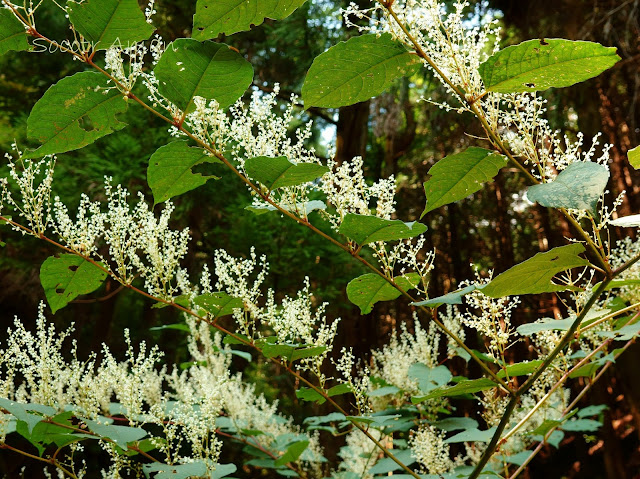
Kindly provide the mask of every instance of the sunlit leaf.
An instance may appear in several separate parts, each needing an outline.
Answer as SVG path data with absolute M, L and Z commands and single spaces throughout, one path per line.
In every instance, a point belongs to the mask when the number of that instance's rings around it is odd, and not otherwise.
M 403 76 L 413 74 L 422 63 L 419 57 L 407 51 L 405 47 L 387 32 L 381 35 L 369 34 L 356 36 L 344 42 L 339 43 L 317 57 L 309 69 L 302 88 L 302 95 L 306 109 L 312 106 L 328 108 L 340 107 L 367 100 L 381 93 L 391 85 L 394 80 Z
M 202 308 L 210 314 L 215 319 L 219 317 L 232 314 L 235 309 L 242 309 L 244 304 L 241 298 L 233 297 L 224 292 L 213 292 L 203 294 L 197 297 L 193 300 L 194 304 Z
M 460 200 L 481 189 L 483 184 L 491 181 L 507 162 L 507 157 L 482 148 L 472 147 L 460 153 L 450 155 L 438 161 L 429 171 L 431 178 L 424 183 L 427 204 L 422 216 L 428 212 L 447 204 Z
M 128 108 L 123 98 L 123 94 L 111 85 L 107 85 L 107 79 L 101 73 L 86 71 L 66 77 L 50 87 L 34 106 L 27 121 L 27 133 L 29 138 L 39 142 L 41 146 L 36 150 L 25 154 L 23 158 L 31 158 L 74 150 L 92 143 L 97 139 L 119 130 L 127 126 L 117 118 Z
M 86 0 L 82 2 L 67 1 L 67 13 L 71 22 L 76 30 L 88 41 L 92 44 L 94 50 L 105 50 L 113 46 L 129 47 L 136 43 L 148 39 L 156 29 L 148 23 L 136 0 Z
M 315 180 L 330 170 L 328 167 L 313 163 L 296 163 L 292 162 L 285 157 L 280 157 L 272 158 L 263 156 L 247 159 L 244 166 L 246 172 L 249 177 L 261 183 L 270 190 L 283 187 L 300 185 Z
M 637 146 L 627 152 L 629 162 L 634 169 L 639 169 L 640 167 L 640 146 Z
M 561 39 L 540 39 L 526 41 L 518 45 L 510 46 L 494 54 L 480 66 L 479 71 L 487 90 L 502 93 L 530 92 L 569 86 L 597 76 L 620 60 L 615 47 L 605 47 L 597 43 L 581 41 L 572 41 Z
M 427 229 L 426 225 L 416 222 L 409 222 L 405 223 L 400 220 L 387 220 L 374 216 L 349 213 L 344 218 L 339 229 L 339 233 L 344 235 L 353 240 L 360 245 L 364 245 L 370 243 L 378 241 L 389 241 L 412 238 L 425 232 Z
M 299 7 L 307 0 L 198 0 L 196 4 L 196 11 L 193 22 L 193 38 L 200 40 L 214 38 L 221 33 L 228 35 L 247 30 L 254 26 L 261 25 L 266 18 L 277 20 L 285 18 L 295 11 Z
M 44 289 L 45 295 L 53 313 L 67 305 L 71 301 L 80 295 L 91 293 L 100 287 L 107 276 L 106 272 L 79 256 L 71 254 L 64 254 L 59 257 L 49 257 L 42 265 L 40 271 L 40 280 Z
M 362 314 L 367 314 L 371 312 L 374 304 L 380 301 L 386 301 L 395 299 L 401 295 L 402 293 L 380 276 L 373 273 L 369 273 L 354 279 L 347 286 L 347 295 L 350 301 L 360 308 Z M 397 277 L 393 280 L 399 287 L 406 291 L 415 287 L 420 282 L 420 276 L 416 273 L 409 273 L 403 276 Z
M 182 38 L 171 43 L 163 54 L 154 70 L 156 76 L 158 80 L 158 91 L 182 110 L 188 112 L 194 109 L 194 97 L 198 96 L 208 100 L 216 100 L 222 108 L 226 108 L 240 98 L 252 82 L 253 76 L 253 67 L 239 53 L 224 44 L 207 41 L 202 43 L 192 39 Z
M 635 215 L 631 215 L 617 218 L 609 222 L 610 225 L 620 227 L 640 227 L 640 213 Z

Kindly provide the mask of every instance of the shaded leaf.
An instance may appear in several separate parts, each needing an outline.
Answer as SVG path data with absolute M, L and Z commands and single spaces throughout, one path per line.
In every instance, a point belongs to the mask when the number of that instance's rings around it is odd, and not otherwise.
M 207 468 L 204 462 L 200 461 L 196 461 L 190 463 L 178 465 L 170 465 L 157 463 L 145 464 L 142 465 L 144 474 L 147 478 L 151 478 L 150 474 L 155 473 L 153 476 L 154 479 L 188 479 L 192 477 L 200 477 L 207 474 Z
M 19 51 L 30 50 L 31 48 L 28 42 L 28 35 L 23 25 L 15 16 L 10 9 L 0 7 L 0 56 L 10 51 Z
M 578 418 L 583 418 L 591 416 L 597 415 L 610 408 L 606 405 L 603 404 L 599 405 L 593 405 L 580 409 L 577 413 Z
M 553 276 L 560 272 L 573 268 L 587 265 L 588 261 L 578 256 L 585 249 L 583 245 L 576 243 L 555 248 L 547 252 L 537 254 L 533 257 L 511 268 L 498 276 L 481 289 L 482 293 L 488 296 L 496 298 L 513 295 L 534 294 L 548 292 L 563 291 L 569 288 L 565 285 L 559 285 L 551 282 Z
M 553 429 L 562 423 L 562 421 L 546 419 L 537 427 L 532 431 L 527 434 L 534 435 L 538 435 L 543 436 L 547 434 L 551 429 Z
M 395 386 L 385 386 L 368 392 L 368 396 L 371 397 L 380 397 L 391 394 L 395 394 L 401 391 L 400 390 L 399 388 Z
M 346 289 L 349 300 L 354 304 L 360 308 L 362 314 L 367 314 L 371 312 L 374 304 L 380 301 L 386 301 L 395 299 L 401 295 L 400 291 L 390 284 L 382 277 L 374 273 L 367 273 L 349 282 Z M 401 288 L 406 291 L 415 287 L 421 279 L 418 273 L 410 273 L 403 276 L 394 278 L 395 283 Z
M 615 47 L 605 47 L 597 43 L 581 41 L 572 41 L 561 39 L 541 39 L 526 41 L 518 45 L 510 46 L 495 53 L 479 67 L 479 72 L 488 91 L 503 93 L 530 92 L 569 86 L 597 76 L 620 60 Z
M 205 176 L 193 172 L 193 167 L 203 163 L 221 163 L 218 159 L 210 155 L 203 148 L 189 147 L 187 141 L 175 141 L 161 147 L 150 157 L 147 172 L 147 181 L 153 193 L 155 205 L 171 198 L 192 190 L 204 184 L 211 179 L 220 179 L 215 176 Z
M 234 464 L 217 464 L 214 471 L 211 476 L 211 479 L 219 479 L 229 475 L 237 471 L 237 466 Z
M 367 474 L 386 474 L 393 471 L 400 470 L 401 468 L 396 462 L 389 458 L 383 458 L 377 462 L 374 466 L 367 470 Z M 412 465 L 416 460 L 411 449 L 405 449 L 396 451 L 394 448 L 393 452 L 395 457 L 406 466 Z
M 477 285 L 470 285 L 459 290 L 434 298 L 419 302 L 411 303 L 412 305 L 417 306 L 427 306 L 433 308 L 438 307 L 443 304 L 448 304 L 453 305 L 462 304 L 462 300 L 463 296 L 472 292 L 477 289 Z
M 412 403 L 416 404 L 426 400 L 441 397 L 449 397 L 470 394 L 493 388 L 497 386 L 497 384 L 488 378 L 479 378 L 481 379 L 468 380 L 464 380 L 453 386 L 435 389 L 428 394 L 423 396 L 415 396 L 411 398 Z
M 433 423 L 433 426 L 448 431 L 474 429 L 478 427 L 478 422 L 472 418 L 466 417 L 454 417 L 450 418 L 446 418 Z
M 582 432 L 596 432 L 603 425 L 598 421 L 590 419 L 574 419 L 564 423 L 560 428 L 565 431 Z
M 249 30 L 253 26 L 261 25 L 266 18 L 277 20 L 286 18 L 307 0 L 198 0 L 193 22 L 193 38 L 203 40 L 216 37 L 221 33 L 228 35 Z
M 40 279 L 45 295 L 53 313 L 62 308 L 78 296 L 90 293 L 99 288 L 107 276 L 106 272 L 79 256 L 71 254 L 63 254 L 59 258 L 49 257 L 42 265 L 40 269 Z
M 312 346 L 310 347 L 300 348 L 296 349 L 292 352 L 290 360 L 295 361 L 301 359 L 318 356 L 325 352 L 327 348 L 326 346 Z
M 326 205 L 323 201 L 317 200 L 313 200 L 302 203 L 298 202 L 294 208 L 287 205 L 279 205 L 284 209 L 295 213 L 300 216 L 308 216 L 309 213 L 313 211 L 326 209 Z M 257 206 L 251 205 L 244 208 L 257 215 L 261 215 L 268 212 L 277 211 L 277 208 L 269 204 Z
M 163 54 L 154 70 L 156 76 L 159 82 L 158 87 L 159 92 L 184 111 L 189 112 L 194 109 L 194 97 L 198 96 L 210 100 L 216 100 L 222 108 L 227 108 L 242 96 L 253 80 L 253 67 L 239 53 L 222 43 L 207 42 L 201 43 L 193 39 L 181 38 L 171 43 Z
M 576 162 L 571 164 L 566 168 L 551 182 L 531 186 L 527 191 L 527 198 L 531 201 L 546 207 L 596 211 L 597 202 L 605 190 L 609 177 L 609 171 L 605 166 L 591 162 Z
M 300 185 L 315 180 L 329 171 L 329 167 L 313 163 L 296 163 L 292 162 L 283 156 L 274 158 L 262 156 L 253 158 L 246 159 L 244 166 L 246 172 L 249 177 L 261 183 L 270 190 L 283 187 Z
M 302 95 L 306 109 L 312 106 L 327 108 L 341 107 L 367 100 L 381 93 L 392 84 L 395 79 L 415 73 L 421 64 L 419 57 L 407 51 L 401 43 L 394 40 L 388 32 L 381 35 L 367 34 L 353 37 L 345 42 L 341 42 L 315 58 L 306 76 L 302 89 Z
M 416 363 L 411 365 L 408 371 L 409 378 L 416 380 L 422 393 L 427 393 L 437 388 L 447 384 L 452 378 L 452 375 L 448 368 L 442 365 L 431 368 L 422 363 Z
M 468 429 L 461 432 L 445 440 L 445 443 L 475 442 L 489 442 L 497 428 L 493 427 L 487 430 Z
M 107 79 L 101 73 L 85 71 L 64 78 L 49 88 L 32 109 L 27 122 L 27 133 L 29 138 L 42 144 L 37 150 L 25 154 L 23 158 L 32 158 L 74 150 L 92 143 L 97 139 L 124 128 L 126 124 L 118 120 L 118 116 L 127 110 L 127 103 L 123 99 L 123 94 L 111 85 L 107 85 Z
M 146 40 L 151 36 L 155 29 L 151 24 L 147 23 L 145 16 L 140 9 L 136 0 L 86 0 L 81 3 L 73 1 L 68 1 L 66 10 L 70 20 L 76 30 L 87 40 L 91 43 L 94 50 L 105 50 L 113 46 L 129 47 L 138 42 Z
M 447 204 L 463 199 L 482 188 L 483 183 L 490 182 L 507 162 L 507 157 L 482 148 L 472 147 L 460 153 L 450 155 L 438 161 L 429 171 L 431 178 L 423 184 L 427 200 L 426 207 L 421 217 L 428 212 Z
M 283 466 L 291 462 L 295 462 L 309 445 L 309 441 L 304 440 L 302 441 L 297 441 L 289 445 L 285 453 L 277 459 L 275 461 L 275 467 Z
M 339 233 L 344 235 L 361 245 L 379 241 L 388 241 L 412 238 L 425 232 L 427 229 L 426 225 L 418 222 L 409 222 L 405 223 L 400 220 L 387 220 L 374 216 L 349 213 L 344 218 L 339 229 Z
M 154 327 L 149 328 L 150 331 L 160 331 L 169 329 L 170 330 L 177 330 L 189 333 L 191 331 L 188 325 L 181 323 L 173 323 L 175 324 L 171 324 Z
M 296 397 L 304 401 L 315 401 L 319 404 L 323 404 L 326 400 L 321 394 L 314 390 L 310 388 L 304 387 L 300 387 L 296 392 Z
M 227 315 L 233 314 L 234 309 L 240 309 L 244 308 L 243 300 L 240 298 L 233 297 L 224 292 L 215 292 L 211 293 L 206 293 L 198 296 L 193 300 L 194 304 L 202 308 L 215 319 Z

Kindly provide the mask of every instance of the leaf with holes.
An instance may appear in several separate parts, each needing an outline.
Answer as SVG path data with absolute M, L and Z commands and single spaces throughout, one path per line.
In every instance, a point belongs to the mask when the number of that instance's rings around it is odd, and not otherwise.
M 189 112 L 194 109 L 194 97 L 198 96 L 210 100 L 216 100 L 222 109 L 231 105 L 243 95 L 253 80 L 253 67 L 239 53 L 224 44 L 207 41 L 202 43 L 192 39 L 182 38 L 171 43 L 163 54 L 154 70 L 156 76 L 158 80 L 158 89 L 160 93 L 184 111 Z
M 422 215 L 439 207 L 460 200 L 481 189 L 483 184 L 492 180 L 507 161 L 506 157 L 482 148 L 472 147 L 460 153 L 448 156 L 438 161 L 429 171 L 431 178 L 423 184 L 427 200 L 426 207 Z
M 153 193 L 155 205 L 192 190 L 204 184 L 211 179 L 220 179 L 215 176 L 204 176 L 199 173 L 194 173 L 193 168 L 197 165 L 205 163 L 222 163 L 215 157 L 210 155 L 203 148 L 189 147 L 187 141 L 175 141 L 161 147 L 150 157 L 147 172 L 147 181 Z
M 136 0 L 86 0 L 81 3 L 73 1 L 67 2 L 67 13 L 71 22 L 76 30 L 88 41 L 92 44 L 94 50 L 106 50 L 113 46 L 129 47 L 138 42 L 146 40 L 152 35 L 155 29 L 152 25 L 148 23 Z
M 266 18 L 279 20 L 287 17 L 307 0 L 198 0 L 196 4 L 196 10 L 193 21 L 193 38 L 203 40 L 216 37 L 221 33 L 228 35 L 249 30 L 253 26 L 257 26 L 263 23 Z
M 53 313 L 62 308 L 78 296 L 90 293 L 99 288 L 108 274 L 83 258 L 72 254 L 63 254 L 59 258 L 49 257 L 42 265 L 40 271 L 40 280 L 44 289 L 45 295 Z
M 312 106 L 327 108 L 335 108 L 349 105 L 367 100 L 383 92 L 398 78 L 415 73 L 422 63 L 418 56 L 407 51 L 405 47 L 388 33 L 380 35 L 371 34 L 356 36 L 344 42 L 339 43 L 315 58 L 306 76 L 302 89 L 302 95 L 306 109 Z
M 538 253 L 533 257 L 511 268 L 498 276 L 481 289 L 482 294 L 495 298 L 513 295 L 534 294 L 549 292 L 564 291 L 571 288 L 567 286 L 553 283 L 552 278 L 558 273 L 572 268 L 585 266 L 589 264 L 587 260 L 577 256 L 585 250 L 584 246 L 576 243 L 556 248 L 544 253 Z
M 126 111 L 127 105 L 121 92 L 107 84 L 107 79 L 101 73 L 85 71 L 64 78 L 49 88 L 42 97 L 34 106 L 27 121 L 27 133 L 29 138 L 42 144 L 37 150 L 25 154 L 23 158 L 32 158 L 79 149 L 110 133 L 120 130 L 127 125 L 117 118 Z
M 520 44 L 508 47 L 495 53 L 479 67 L 479 71 L 487 90 L 500 93 L 530 92 L 569 86 L 597 76 L 620 60 L 615 47 L 605 47 L 597 43 L 559 39 L 541 39 L 526 41 Z
M 15 16 L 10 9 L 2 8 L 0 5 L 0 56 L 10 51 L 19 51 L 30 50 L 31 48 L 27 40 L 28 39 L 28 35 L 23 25 Z
M 194 304 L 204 309 L 215 319 L 219 318 L 219 317 L 232 314 L 235 309 L 242 309 L 244 306 L 243 300 L 240 298 L 233 297 L 223 292 L 204 293 L 193 300 Z
M 373 216 L 348 213 L 344 218 L 338 232 L 353 240 L 360 245 L 364 245 L 370 243 L 378 241 L 388 241 L 405 239 L 414 237 L 424 233 L 427 229 L 426 225 L 418 222 L 409 222 L 405 223 L 400 220 L 388 220 Z
M 246 160 L 244 167 L 248 176 L 264 185 L 270 190 L 283 187 L 301 185 L 315 180 L 329 171 L 329 167 L 313 163 L 294 163 L 283 156 L 274 158 L 266 157 L 257 157 Z
M 605 190 L 609 177 L 609 171 L 605 166 L 591 162 L 576 162 L 571 164 L 558 175 L 554 181 L 532 186 L 527 190 L 527 198 L 531 201 L 546 207 L 596 211 L 597 202 Z
M 401 295 L 401 292 L 379 275 L 373 273 L 369 273 L 354 279 L 347 286 L 347 295 L 350 301 L 361 309 L 361 314 L 367 314 L 371 312 L 374 304 L 380 301 L 387 301 L 395 299 Z M 420 277 L 418 273 L 409 273 L 403 276 L 397 277 L 394 280 L 399 287 L 406 291 L 415 287 L 420 282 Z

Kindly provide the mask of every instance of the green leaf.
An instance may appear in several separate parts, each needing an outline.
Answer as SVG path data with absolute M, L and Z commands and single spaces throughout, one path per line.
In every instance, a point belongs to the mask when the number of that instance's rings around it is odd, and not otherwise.
M 522 362 L 509 365 L 506 368 L 506 374 L 504 369 L 498 372 L 497 376 L 500 378 L 504 378 L 507 374 L 510 377 L 521 376 L 530 374 L 538 368 L 543 362 L 542 360 L 534 360 L 532 361 Z
M 426 225 L 418 222 L 409 222 L 405 223 L 400 220 L 387 220 L 374 216 L 349 213 L 344 217 L 338 232 L 355 241 L 360 245 L 364 245 L 373 242 L 398 240 L 412 238 L 425 232 L 427 229 Z
M 444 366 L 438 366 L 433 369 L 422 363 L 416 363 L 411 365 L 408 371 L 408 377 L 415 380 L 418 382 L 420 390 L 425 394 L 437 388 L 447 384 L 452 379 L 452 375 L 448 368 Z
M 442 296 L 419 302 L 411 303 L 412 305 L 417 306 L 427 306 L 433 308 L 438 307 L 443 304 L 448 304 L 453 305 L 462 304 L 462 298 L 463 296 L 476 290 L 478 286 L 474 285 L 469 285 L 469 286 Z
M 31 48 L 28 42 L 28 35 L 23 25 L 15 16 L 10 9 L 0 7 L 0 56 L 10 51 L 19 51 L 30 50 Z
M 225 344 L 245 344 L 252 343 L 251 339 L 246 336 L 246 335 L 239 333 L 233 333 L 240 339 L 236 339 L 236 337 L 230 335 L 226 335 L 223 340 L 224 345 Z
M 422 216 L 428 212 L 447 204 L 460 200 L 481 189 L 483 183 L 491 181 L 507 162 L 507 157 L 482 148 L 472 147 L 460 153 L 450 155 L 438 161 L 429 171 L 431 178 L 423 184 L 427 200 L 427 204 Z
M 150 479 L 150 473 L 157 473 L 152 477 L 155 479 L 188 479 L 192 477 L 201 477 L 207 475 L 207 467 L 205 463 L 201 461 L 196 461 L 185 464 L 177 465 L 171 465 L 155 463 L 147 464 L 142 465 L 145 476 Z
M 453 417 L 451 418 L 446 418 L 433 423 L 433 427 L 434 426 L 447 432 L 457 430 L 462 430 L 473 429 L 478 427 L 478 422 L 472 418 L 466 417 Z
M 253 67 L 240 54 L 224 44 L 207 41 L 202 43 L 192 39 L 182 38 L 171 43 L 163 54 L 155 68 L 154 72 L 159 82 L 157 90 L 182 110 L 188 112 L 194 109 L 194 96 L 202 97 L 208 100 L 216 100 L 223 109 L 231 105 L 242 96 L 253 80 Z
M 481 379 L 469 380 L 464 380 L 453 386 L 435 389 L 425 396 L 415 396 L 411 398 L 412 403 L 416 404 L 426 400 L 441 397 L 448 397 L 469 394 L 493 388 L 498 384 L 487 378 L 479 378 Z
M 585 250 L 583 245 L 576 243 L 555 248 L 547 252 L 537 254 L 533 257 L 511 268 L 498 276 L 481 289 L 482 293 L 488 296 L 496 298 L 512 295 L 533 294 L 548 292 L 562 291 L 569 288 L 564 285 L 558 285 L 551 282 L 553 276 L 562 271 L 587 265 L 588 261 L 577 256 Z
M 316 210 L 326 210 L 326 205 L 323 201 L 317 200 L 312 200 L 303 203 L 297 202 L 295 207 L 287 205 L 280 205 L 284 209 L 296 213 L 297 215 L 308 216 L 309 213 Z M 251 205 L 244 208 L 257 215 L 261 215 L 268 212 L 277 211 L 277 208 L 269 204 L 256 206 Z
M 189 333 L 191 331 L 189 327 L 185 324 L 181 323 L 173 323 L 175 324 L 171 324 L 154 327 L 149 328 L 150 331 L 177 330 Z
M 627 152 L 629 162 L 634 169 L 639 169 L 640 167 L 640 146 L 637 146 Z
M 609 222 L 609 224 L 613 226 L 630 228 L 631 227 L 640 227 L 640 214 L 636 214 L 618 218 Z
M 153 193 L 155 205 L 192 190 L 204 184 L 211 179 L 220 179 L 215 176 L 204 176 L 199 173 L 193 173 L 193 167 L 203 163 L 222 163 L 216 157 L 209 155 L 207 151 L 201 148 L 189 147 L 187 141 L 175 141 L 161 147 L 150 157 L 147 172 L 147 181 Z
M 571 164 L 558 175 L 554 181 L 532 186 L 527 190 L 527 198 L 531 201 L 546 207 L 596 211 L 597 202 L 605 190 L 609 177 L 609 171 L 605 166 L 591 162 L 576 162 Z
M 291 462 L 295 462 L 309 445 L 309 441 L 304 440 L 302 441 L 297 441 L 288 446 L 286 452 L 275 461 L 275 467 L 283 466 Z
M 106 272 L 79 256 L 71 254 L 63 254 L 59 258 L 49 257 L 42 265 L 40 271 L 40 280 L 44 289 L 45 295 L 53 313 L 62 308 L 78 296 L 90 293 L 99 288 L 107 276 Z
M 615 64 L 621 59 L 616 53 L 616 48 L 603 46 L 597 43 L 556 39 L 541 39 L 526 41 L 518 45 L 508 47 L 494 54 L 480 66 L 479 71 L 487 90 L 500 93 L 530 92 L 543 90 L 554 87 L 561 88 L 595 77 Z
M 584 432 L 596 432 L 603 425 L 598 421 L 590 419 L 574 419 L 563 424 L 560 428 L 565 431 Z
M 313 346 L 309 347 L 296 349 L 292 352 L 290 360 L 295 361 L 301 359 L 318 356 L 325 352 L 327 348 L 326 346 Z
M 580 409 L 577 413 L 578 418 L 583 418 L 591 416 L 598 415 L 610 408 L 606 405 L 603 404 L 599 405 L 593 405 Z
M 126 111 L 127 105 L 121 92 L 107 84 L 107 79 L 101 73 L 86 71 L 65 77 L 49 88 L 32 109 L 27 122 L 27 133 L 29 138 L 42 144 L 37 150 L 25 154 L 23 158 L 32 158 L 79 149 L 93 142 L 97 139 L 124 128 L 126 124 L 118 120 L 118 116 Z
M 351 386 L 348 384 L 344 383 L 331 387 L 327 392 L 327 396 L 331 397 L 348 393 L 352 392 Z
M 386 395 L 395 394 L 401 391 L 400 390 L 399 388 L 395 386 L 386 386 L 368 392 L 368 396 L 371 397 L 381 397 Z
M 139 441 L 147 435 L 146 431 L 142 428 L 116 425 L 110 424 L 103 424 L 91 420 L 83 419 L 89 430 L 102 437 L 110 439 L 118 445 L 122 450 L 127 450 L 127 444 L 135 441 Z
M 259 26 L 267 18 L 278 20 L 286 18 L 307 0 L 197 0 L 192 36 L 196 39 L 203 40 L 216 37 L 221 33 L 228 35 L 249 30 L 253 26 Z
M 319 404 L 323 404 L 326 400 L 320 393 L 311 388 L 301 387 L 296 392 L 296 397 L 304 401 L 315 401 Z
M 445 440 L 445 443 L 475 442 L 489 442 L 491 439 L 497 427 L 493 427 L 487 430 L 470 429 L 465 430 Z
M 148 39 L 153 33 L 155 29 L 151 24 L 147 23 L 145 16 L 140 9 L 136 0 L 86 0 L 81 3 L 71 1 L 67 1 L 67 13 L 71 22 L 76 30 L 87 40 L 92 44 L 94 50 L 105 50 L 113 46 L 129 47 L 138 42 Z
M 211 476 L 211 479 L 220 479 L 233 473 L 237 471 L 237 466 L 234 464 L 217 464 L 213 473 Z
M 23 404 L 15 402 L 5 398 L 0 398 L 0 407 L 6 410 L 18 420 L 18 427 L 20 422 L 26 424 L 28 433 L 31 434 L 35 426 L 45 418 L 41 415 L 33 414 L 30 412 L 37 412 L 47 416 L 53 416 L 56 411 L 54 408 L 39 404 Z
M 360 308 L 362 314 L 367 314 L 371 312 L 374 304 L 380 301 L 386 301 L 395 299 L 401 295 L 402 293 L 380 276 L 373 273 L 369 273 L 361 276 L 349 282 L 346 289 L 349 300 L 354 304 Z M 421 279 L 418 273 L 410 273 L 403 276 L 394 278 L 395 283 L 401 288 L 406 291 L 415 287 Z
M 194 304 L 202 308 L 215 319 L 227 315 L 233 314 L 234 309 L 241 309 L 245 307 L 242 299 L 231 296 L 224 292 L 214 292 L 200 295 L 193 300 Z
M 389 458 L 385 458 L 376 462 L 374 466 L 367 470 L 367 474 L 386 474 L 393 471 L 399 470 L 402 468 L 396 462 Z M 393 450 L 394 455 L 400 462 L 406 466 L 412 465 L 416 460 L 411 449 L 406 449 L 397 451 Z
M 542 436 L 546 435 L 549 431 L 562 423 L 562 421 L 546 419 L 537 428 L 527 434 L 532 435 L 538 435 Z
M 341 42 L 315 58 L 307 74 L 302 89 L 302 95 L 306 109 L 312 106 L 327 108 L 341 107 L 364 101 L 383 92 L 398 78 L 415 73 L 421 64 L 419 57 L 407 51 L 401 43 L 394 40 L 388 32 L 379 36 L 372 34 L 356 36 L 345 42 Z
M 300 185 L 315 180 L 329 171 L 328 167 L 322 165 L 311 163 L 295 163 L 290 161 L 285 156 L 273 158 L 263 156 L 247 159 L 244 166 L 248 176 L 261 183 L 271 191 L 277 188 Z

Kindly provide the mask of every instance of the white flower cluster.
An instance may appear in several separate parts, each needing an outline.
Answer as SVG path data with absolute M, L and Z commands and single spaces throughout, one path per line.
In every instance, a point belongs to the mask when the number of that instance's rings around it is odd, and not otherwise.
M 339 455 L 342 460 L 338 472 L 332 476 L 341 479 L 346 479 L 350 477 L 354 474 L 361 479 L 373 479 L 374 475 L 368 472 L 375 465 L 379 458 L 380 452 L 374 443 L 362 432 L 358 429 L 354 429 L 346 435 L 346 445 L 340 449 Z M 369 429 L 369 433 L 377 440 L 381 440 L 382 436 L 380 431 L 376 429 Z
M 610 261 L 612 268 L 619 268 L 624 264 L 640 255 L 640 239 L 633 240 L 628 237 L 616 242 L 616 247 L 611 251 Z M 621 287 L 618 294 L 620 298 L 627 302 L 634 303 L 640 302 L 640 288 L 635 284 L 631 284 L 626 286 Z M 636 280 L 640 279 L 640 262 L 637 262 L 628 268 L 619 275 L 617 279 L 626 280 Z
M 454 462 L 451 460 L 449 446 L 445 441 L 445 433 L 427 425 L 420 428 L 410 439 L 410 444 L 413 455 L 427 473 L 432 474 L 441 475 L 450 472 L 454 469 Z
M 109 47 L 105 53 L 105 68 L 111 75 L 116 80 L 124 87 L 123 92 L 125 95 L 131 92 L 138 78 L 142 75 L 144 66 L 144 56 L 148 53 L 148 49 L 144 43 L 137 43 L 131 46 L 126 46 L 115 44 Z M 127 64 L 125 67 L 125 60 Z
M 356 406 L 360 415 L 370 414 L 373 410 L 367 394 L 370 388 L 370 372 L 367 365 L 357 369 L 356 359 L 351 349 L 342 348 L 339 357 L 333 361 L 336 370 L 342 377 L 342 383 L 348 385 L 353 395 L 356 402 Z

